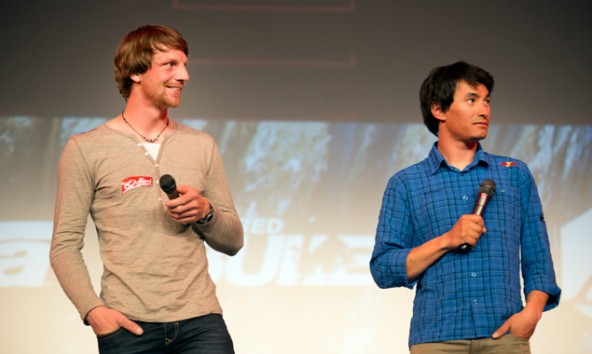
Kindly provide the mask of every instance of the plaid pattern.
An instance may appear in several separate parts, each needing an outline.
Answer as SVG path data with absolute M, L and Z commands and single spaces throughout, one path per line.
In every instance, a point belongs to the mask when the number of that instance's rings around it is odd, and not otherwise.
M 556 283 L 547 232 L 537 188 L 528 167 L 522 161 L 485 153 L 479 145 L 474 161 L 462 171 L 448 165 L 434 145 L 427 159 L 395 174 L 389 181 L 383 197 L 370 269 L 376 283 L 382 288 L 405 286 L 410 288 L 417 287 L 410 330 L 409 345 L 447 340 L 484 338 L 489 336 L 509 317 L 522 309 L 520 271 L 522 266 L 525 295 L 534 290 L 541 290 L 551 295 L 545 310 L 558 306 L 561 291 Z M 450 230 L 461 215 L 471 213 L 478 193 L 478 188 L 484 179 L 492 179 L 497 185 L 496 193 L 491 199 L 483 215 L 487 231 L 469 254 L 450 252 L 427 269 L 416 281 L 411 283 L 407 280 L 405 262 L 410 250 Z

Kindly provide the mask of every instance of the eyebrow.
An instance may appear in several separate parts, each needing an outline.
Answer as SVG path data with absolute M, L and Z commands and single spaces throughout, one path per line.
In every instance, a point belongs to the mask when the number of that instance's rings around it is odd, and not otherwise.
M 166 56 L 164 57 L 160 57 L 155 59 L 156 62 L 160 64 L 173 63 L 183 63 L 187 64 L 188 60 L 183 60 L 185 59 L 174 57 L 170 57 Z
M 470 92 L 465 95 L 465 98 L 479 98 L 482 96 L 475 92 Z M 489 98 L 491 97 L 489 93 L 488 92 L 485 96 L 485 98 Z

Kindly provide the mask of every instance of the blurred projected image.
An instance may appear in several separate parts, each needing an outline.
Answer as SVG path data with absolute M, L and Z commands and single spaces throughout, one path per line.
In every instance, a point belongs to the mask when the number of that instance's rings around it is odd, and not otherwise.
M 324 292 L 333 295 L 347 288 L 352 297 L 342 303 L 353 320 L 364 316 L 356 303 L 369 297 L 367 290 L 375 289 L 368 268 L 382 195 L 388 179 L 397 171 L 425 158 L 435 139 L 422 124 L 394 124 L 256 121 L 249 122 L 178 119 L 181 123 L 206 131 L 218 142 L 235 202 L 245 230 L 245 247 L 236 257 L 230 258 L 210 253 L 210 271 L 219 287 L 221 299 L 229 304 L 228 317 L 257 313 L 263 304 L 289 292 L 296 292 L 301 299 L 313 298 Z M 592 227 L 592 126 L 528 125 L 498 126 L 491 127 L 488 138 L 482 142 L 486 150 L 496 154 L 517 157 L 528 164 L 536 180 L 545 210 L 556 271 L 564 293 L 560 307 L 590 324 L 592 320 L 592 268 L 587 250 L 592 248 L 589 231 Z M 0 117 L 0 198 L 2 202 L 0 220 L 0 292 L 17 287 L 39 288 L 47 286 L 45 280 L 50 274 L 48 257 L 55 189 L 56 165 L 67 138 L 102 124 L 107 119 L 73 117 L 42 119 L 26 117 Z M 367 333 L 366 337 L 357 339 L 371 348 L 376 338 Z M 580 329 L 583 337 L 592 336 L 592 326 Z M 283 312 L 270 316 L 270 321 L 278 321 Z M 97 238 L 91 232 L 86 238 Z

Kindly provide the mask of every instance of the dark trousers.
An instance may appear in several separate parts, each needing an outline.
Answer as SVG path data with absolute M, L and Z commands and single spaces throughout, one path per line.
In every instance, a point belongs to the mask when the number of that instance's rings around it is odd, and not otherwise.
M 218 314 L 210 314 L 203 316 L 171 323 L 158 323 L 135 321 L 143 328 L 144 333 L 138 336 L 122 328 L 111 334 L 97 338 L 100 354 L 107 354 L 180 354 L 184 353 L 199 354 L 234 354 L 233 343 L 222 316 Z

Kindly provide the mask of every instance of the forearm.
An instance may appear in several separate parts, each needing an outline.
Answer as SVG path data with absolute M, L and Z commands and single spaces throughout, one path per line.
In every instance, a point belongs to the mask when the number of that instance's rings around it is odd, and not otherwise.
M 527 296 L 525 309 L 531 311 L 538 316 L 539 320 L 541 317 L 548 300 L 550 296 L 546 293 L 538 290 L 532 290 Z
M 215 143 L 212 152 L 212 159 L 207 178 L 207 184 L 203 195 L 209 199 L 211 206 L 214 210 L 213 218 L 206 224 L 201 225 L 197 224 L 193 225 L 194 231 L 200 235 L 210 247 L 217 251 L 234 257 L 243 246 L 243 229 L 241 221 L 236 211 L 224 170 L 222 159 Z
M 216 206 L 212 203 L 214 209 L 214 213 L 213 217 L 209 223 L 203 225 L 195 224 L 193 226 L 194 230 L 204 239 L 207 244 L 215 250 L 231 256 L 235 256 L 243 246 L 243 228 L 239 216 L 232 210 L 225 210 Z
M 91 279 L 81 253 L 77 246 L 68 243 L 61 237 L 57 238 L 53 238 L 50 253 L 50 260 L 52 268 L 63 290 L 79 312 L 82 320 L 92 308 L 105 304 L 97 295 L 92 285 Z
M 446 237 L 440 236 L 429 241 L 420 246 L 414 248 L 410 251 L 406 260 L 406 266 L 408 281 L 411 282 L 418 278 L 426 269 L 436 262 L 450 250 Z
M 463 244 L 475 247 L 480 237 L 486 230 L 483 223 L 483 220 L 480 215 L 466 214 L 461 216 L 451 229 L 447 232 L 417 247 L 410 252 L 406 265 L 407 267 L 407 275 L 411 281 L 417 277 L 431 265 L 440 259 L 442 256 L 451 251 L 456 250 Z

